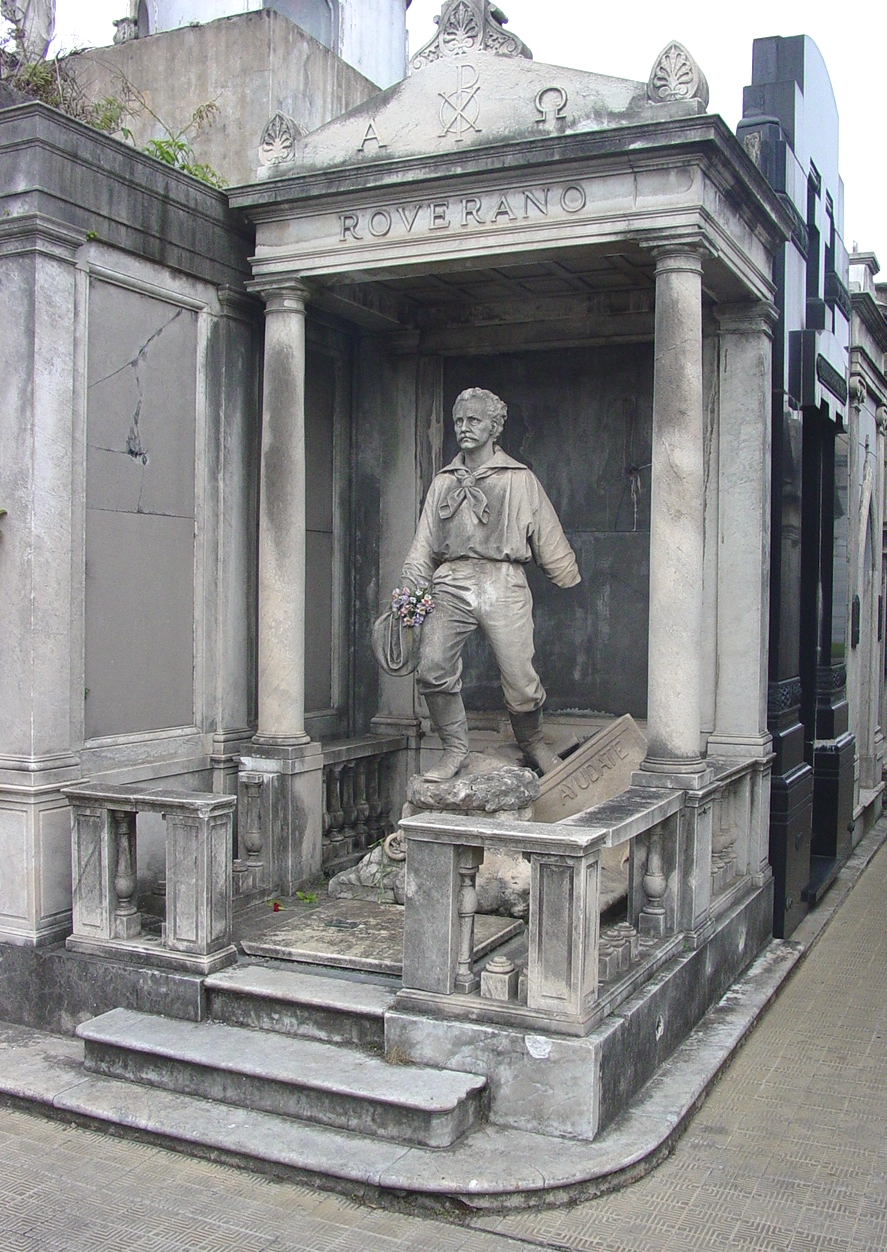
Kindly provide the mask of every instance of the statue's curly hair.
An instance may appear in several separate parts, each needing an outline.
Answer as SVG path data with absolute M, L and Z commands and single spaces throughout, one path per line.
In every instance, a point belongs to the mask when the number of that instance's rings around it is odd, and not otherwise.
M 498 437 L 501 433 L 507 418 L 507 405 L 503 400 L 492 392 L 483 388 L 473 387 L 464 390 L 458 395 L 454 403 L 453 410 L 454 418 L 457 409 L 462 403 L 477 400 L 482 402 L 488 415 L 494 424 L 494 436 Z

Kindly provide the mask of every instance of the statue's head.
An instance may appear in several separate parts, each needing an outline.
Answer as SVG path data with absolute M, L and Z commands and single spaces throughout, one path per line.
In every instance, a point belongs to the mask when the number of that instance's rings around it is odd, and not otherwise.
M 456 399 L 453 409 L 454 422 L 459 414 L 468 410 L 481 413 L 491 422 L 493 440 L 499 440 L 507 417 L 507 406 L 504 401 L 489 390 L 473 387 L 462 391 Z

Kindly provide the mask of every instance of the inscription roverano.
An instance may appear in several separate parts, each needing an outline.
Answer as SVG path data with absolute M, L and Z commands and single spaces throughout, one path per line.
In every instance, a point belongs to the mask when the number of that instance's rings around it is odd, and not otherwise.
M 382 239 L 392 235 L 416 235 L 451 230 L 495 228 L 506 224 L 545 218 L 562 213 L 571 215 L 581 212 L 587 205 L 587 195 L 581 183 L 562 186 L 546 186 L 479 193 L 361 210 L 345 211 L 339 214 L 341 242 L 361 242 L 367 239 Z

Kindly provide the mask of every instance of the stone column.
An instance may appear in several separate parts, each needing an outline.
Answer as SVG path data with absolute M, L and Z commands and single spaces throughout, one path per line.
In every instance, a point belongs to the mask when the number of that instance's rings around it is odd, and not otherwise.
M 262 441 L 259 498 L 258 663 L 258 725 L 251 749 L 241 755 L 241 770 L 266 776 L 260 819 L 264 846 L 270 850 L 272 887 L 288 894 L 321 870 L 322 751 L 305 732 L 305 591 L 306 576 L 305 483 L 305 311 L 307 291 L 299 282 L 290 281 L 266 292 Z
M 702 363 L 701 249 L 683 244 L 657 248 L 651 506 L 648 714 L 648 754 L 634 780 L 644 785 L 700 786 L 709 774 L 700 753 L 701 636 L 703 589 L 704 474 Z
M 212 703 L 216 724 L 212 744 L 213 791 L 220 795 L 236 790 L 239 756 L 253 736 L 249 724 L 253 694 L 250 647 L 258 574 L 255 557 L 256 503 L 254 487 L 258 477 L 259 448 L 256 415 L 260 402 L 261 371 L 258 351 L 262 343 L 262 306 L 259 300 L 229 286 L 218 290 L 218 317 L 214 321 L 206 382 L 208 411 L 224 412 L 224 423 L 208 425 L 207 471 L 212 488 L 208 495 L 208 507 L 219 541 L 214 550 L 215 590 L 212 639 L 214 663 L 218 676 Z
M 300 284 L 268 293 L 266 307 L 259 528 L 258 730 L 254 741 L 257 745 L 298 745 L 310 742 L 304 727 L 305 655 L 305 305 L 307 292 Z
M 770 755 L 772 743 L 767 724 L 770 545 L 772 329 L 778 315 L 773 304 L 725 305 L 713 309 L 720 326 L 719 405 L 720 461 L 718 545 L 718 668 L 715 729 L 708 742 L 708 755 L 761 759 Z

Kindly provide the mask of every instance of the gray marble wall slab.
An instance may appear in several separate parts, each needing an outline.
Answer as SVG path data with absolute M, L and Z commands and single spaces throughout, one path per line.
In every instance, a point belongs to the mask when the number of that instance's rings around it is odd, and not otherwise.
M 89 738 L 193 724 L 194 645 L 195 425 L 197 374 L 197 313 L 94 278 L 90 284 L 90 325 L 87 389 L 85 654 L 86 668 L 86 733 Z

